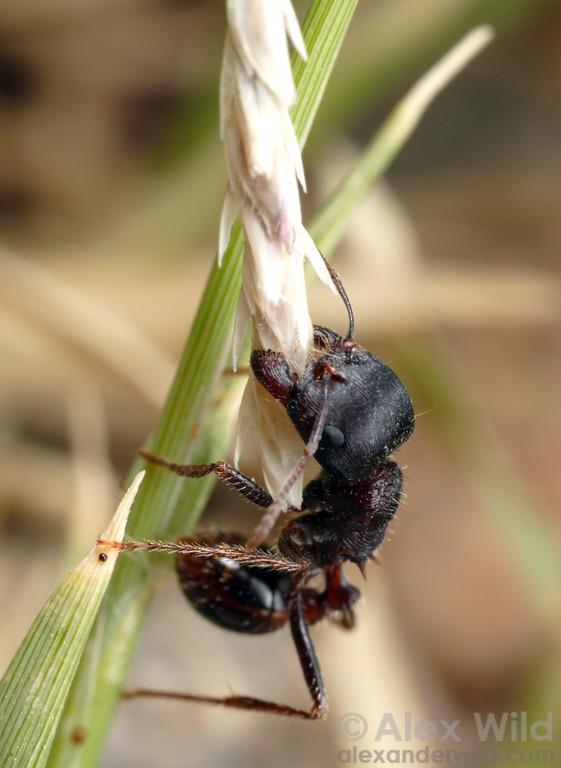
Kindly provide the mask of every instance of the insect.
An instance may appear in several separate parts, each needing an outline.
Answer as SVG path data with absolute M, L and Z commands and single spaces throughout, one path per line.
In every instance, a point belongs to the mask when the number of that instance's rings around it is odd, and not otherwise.
M 154 541 L 113 543 L 116 548 L 174 551 L 177 576 L 184 594 L 198 612 L 222 628 L 255 635 L 272 632 L 288 623 L 312 702 L 307 710 L 246 696 L 214 697 L 140 689 L 125 695 L 161 697 L 218 704 L 229 707 L 310 719 L 322 718 L 327 712 L 326 692 L 308 627 L 327 617 L 349 630 L 355 623 L 354 607 L 360 596 L 359 590 L 347 581 L 342 564 L 355 563 L 363 573 L 367 559 L 372 558 L 398 508 L 402 491 L 402 474 L 398 465 L 388 457 L 410 437 L 415 423 L 411 400 L 401 381 L 388 365 L 359 345 L 354 338 L 354 319 L 351 304 L 336 272 L 329 270 L 348 311 L 349 327 L 345 338 L 325 327 L 314 326 L 314 352 L 301 376 L 293 374 L 281 353 L 262 350 L 253 351 L 250 362 L 253 373 L 264 388 L 281 403 L 306 445 L 304 453 L 275 499 L 248 476 L 223 461 L 202 465 L 180 465 L 141 451 L 146 460 L 185 477 L 201 477 L 212 473 L 266 512 L 248 542 L 237 533 L 215 535 L 201 534 L 172 543 Z M 283 507 L 290 488 L 313 455 L 319 464 L 322 472 L 306 485 L 299 513 L 282 528 L 275 547 L 263 545 Z M 309 584 L 319 576 L 322 582 L 320 587 Z

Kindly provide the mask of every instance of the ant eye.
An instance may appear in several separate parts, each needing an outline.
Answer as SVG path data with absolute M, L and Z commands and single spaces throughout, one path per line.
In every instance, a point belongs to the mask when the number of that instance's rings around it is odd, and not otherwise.
M 322 440 L 327 442 L 333 447 L 339 448 L 343 446 L 345 442 L 345 437 L 343 432 L 335 426 L 328 425 L 324 428 Z

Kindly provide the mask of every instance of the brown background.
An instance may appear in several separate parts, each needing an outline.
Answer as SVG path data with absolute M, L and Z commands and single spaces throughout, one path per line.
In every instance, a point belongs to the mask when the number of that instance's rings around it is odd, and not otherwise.
M 419 417 L 415 436 L 400 454 L 409 494 L 382 554 L 382 567 L 370 567 L 356 631 L 349 635 L 327 625 L 313 630 L 333 710 L 326 724 L 304 724 L 171 703 L 137 702 L 122 705 L 105 751 L 103 766 L 336 765 L 337 751 L 353 745 L 337 723 L 346 712 L 360 713 L 372 727 L 359 746 L 373 748 L 372 731 L 381 713 L 466 722 L 466 747 L 473 735 L 468 726 L 473 712 L 529 710 L 538 720 L 559 704 L 561 595 L 557 569 L 561 534 L 559 456 L 561 448 L 559 293 L 561 130 L 561 6 L 557 2 L 375 0 L 361 3 L 304 157 L 311 190 L 304 207 L 312 215 L 406 88 L 473 23 L 491 18 L 498 23 L 498 39 L 439 98 L 391 170 L 357 215 L 335 260 L 354 303 L 361 342 L 391 362 L 412 392 Z M 216 127 L 216 97 L 224 24 L 220 2 L 20 0 L 0 7 L 0 277 L 0 667 L 5 668 L 39 608 L 68 566 L 81 556 L 112 509 L 121 477 L 155 420 L 212 259 L 225 176 Z M 231 689 L 305 705 L 305 692 L 288 632 L 262 639 L 230 635 L 202 621 L 184 602 L 171 577 L 156 575 L 157 596 L 129 678 L 131 683 L 220 694 Z M 201 525 L 250 530 L 255 513 L 219 488 Z M 339 303 L 314 286 L 314 319 L 337 327 L 344 322 Z M 130 349 L 112 329 L 111 312 L 126 322 L 138 345 Z M 109 325 L 86 322 L 72 302 L 92 302 Z M 71 289 L 62 298 L 44 282 L 46 272 Z

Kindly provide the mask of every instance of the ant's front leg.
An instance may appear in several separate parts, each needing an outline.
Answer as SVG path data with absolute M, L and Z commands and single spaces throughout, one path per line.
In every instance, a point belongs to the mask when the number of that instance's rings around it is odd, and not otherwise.
M 345 384 L 346 378 L 332 367 L 327 360 L 324 359 L 311 363 L 311 377 L 320 385 L 317 398 L 317 411 L 303 453 L 257 526 L 247 543 L 250 548 L 258 547 L 267 537 L 285 507 L 289 492 L 315 454 L 321 441 L 328 413 L 328 386 L 331 381 Z M 282 354 L 268 350 L 253 350 L 250 361 L 252 369 L 257 379 L 271 395 L 288 409 L 290 401 L 293 399 L 297 377 L 291 375 L 286 360 Z
M 247 476 L 231 465 L 223 461 L 218 461 L 213 463 L 197 465 L 183 465 L 171 462 L 142 450 L 138 453 L 148 462 L 154 465 L 166 468 L 179 476 L 191 478 L 201 478 L 213 473 L 228 486 L 235 490 L 252 503 L 265 508 L 272 504 L 272 497 L 252 479 Z

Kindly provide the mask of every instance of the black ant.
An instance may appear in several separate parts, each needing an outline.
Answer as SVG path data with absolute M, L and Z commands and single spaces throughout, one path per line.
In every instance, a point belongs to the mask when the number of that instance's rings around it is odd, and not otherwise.
M 313 703 L 307 711 L 247 696 L 214 697 L 139 689 L 125 696 L 150 696 L 211 703 L 229 707 L 311 719 L 323 718 L 327 710 L 325 689 L 308 627 L 329 616 L 346 629 L 355 626 L 354 606 L 361 593 L 346 580 L 342 565 L 348 561 L 356 564 L 364 574 L 364 567 L 383 540 L 388 525 L 397 511 L 402 491 L 402 472 L 388 456 L 407 440 L 415 427 L 411 399 L 395 373 L 384 363 L 355 342 L 353 309 L 337 274 L 330 268 L 332 278 L 345 304 L 349 319 L 349 331 L 344 338 L 326 327 L 314 326 L 314 353 L 301 376 L 292 374 L 282 354 L 258 349 L 251 354 L 251 368 L 259 383 L 284 406 L 307 448 L 275 500 L 253 480 L 223 461 L 202 465 L 179 465 L 141 451 L 145 460 L 186 477 L 201 477 L 213 473 L 251 502 L 267 510 L 247 544 L 239 534 L 198 535 L 172 543 L 152 541 L 115 543 L 101 542 L 123 549 L 167 550 L 176 553 L 176 570 L 182 590 L 197 612 L 223 628 L 250 634 L 273 632 L 288 622 Z M 275 548 L 261 546 L 283 508 L 289 490 L 313 455 L 322 468 L 321 474 L 306 485 L 299 515 L 282 528 Z M 323 574 L 323 589 L 307 586 L 311 579 Z

